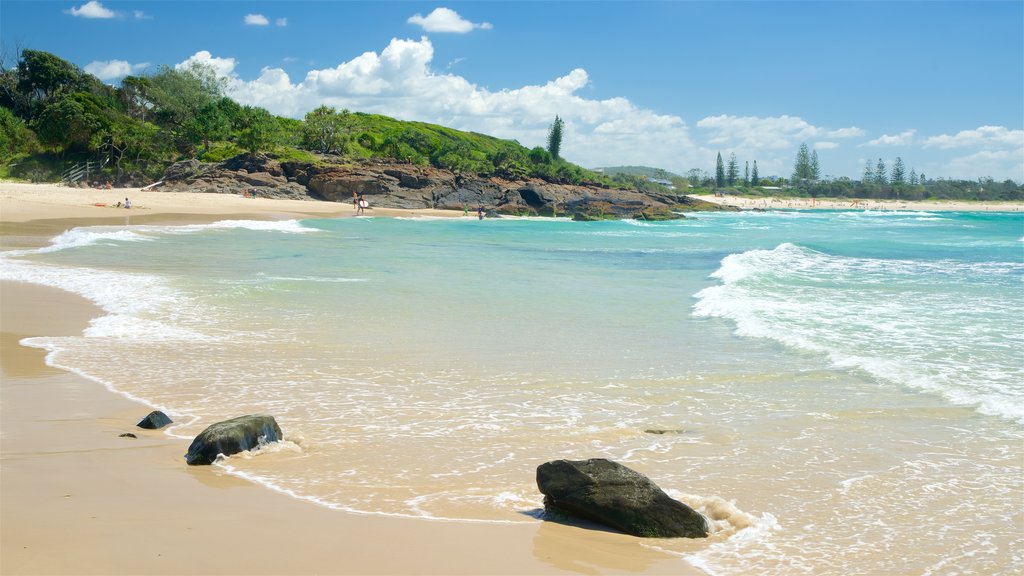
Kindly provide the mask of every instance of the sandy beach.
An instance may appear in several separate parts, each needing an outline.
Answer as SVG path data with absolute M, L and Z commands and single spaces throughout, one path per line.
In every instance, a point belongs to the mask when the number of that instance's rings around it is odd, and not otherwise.
M 544 522 L 510 524 L 431 521 L 339 512 L 281 494 L 229 475 L 215 467 L 188 467 L 182 459 L 188 442 L 134 426 L 152 408 L 129 400 L 86 378 L 45 365 L 43 351 L 19 344 L 24 338 L 79 334 L 101 311 L 85 299 L 56 289 L 23 283 L 0 282 L 0 372 L 0 386 L 0 574 L 520 574 L 619 573 L 674 574 L 699 573 L 676 557 L 645 547 L 639 539 L 602 530 Z M 68 228 L 95 224 L 208 222 L 228 218 L 276 219 L 353 216 L 352 206 L 312 202 L 244 198 L 226 195 L 148 192 L 135 189 L 96 190 L 0 182 L 0 241 L 3 249 L 45 245 L 50 237 Z M 373 215 L 458 215 L 453 212 L 376 210 Z M 109 207 L 126 196 L 132 200 L 132 210 Z
M 1024 211 L 1024 202 L 979 202 L 938 200 L 934 201 L 916 201 L 824 198 L 820 199 L 785 197 L 750 197 L 734 196 L 694 195 L 695 198 L 719 204 L 738 207 L 745 209 L 849 210 L 896 211 L 973 211 L 996 212 L 1017 212 Z

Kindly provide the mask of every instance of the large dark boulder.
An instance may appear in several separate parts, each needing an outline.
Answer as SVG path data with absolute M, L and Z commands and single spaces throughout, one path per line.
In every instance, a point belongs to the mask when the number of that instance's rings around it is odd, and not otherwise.
M 543 464 L 537 468 L 537 484 L 544 496 L 545 509 L 589 520 L 635 536 L 646 537 L 707 537 L 708 523 L 703 516 L 688 506 L 671 498 L 645 476 L 620 464 L 604 459 L 592 459 L 581 461 L 556 460 Z
M 157 410 L 150 413 L 137 424 L 137 427 L 145 429 L 158 429 L 172 423 L 172 420 L 165 414 L 161 411 Z
M 185 457 L 186 461 L 189 465 L 200 465 L 211 464 L 220 453 L 228 456 L 243 451 L 252 449 L 264 444 L 281 440 L 283 435 L 280 428 L 273 417 L 268 415 L 247 415 L 213 424 L 200 433 L 192 442 Z

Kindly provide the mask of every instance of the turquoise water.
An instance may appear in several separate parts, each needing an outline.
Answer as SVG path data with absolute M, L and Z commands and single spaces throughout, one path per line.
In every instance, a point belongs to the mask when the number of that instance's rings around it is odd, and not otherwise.
M 180 424 L 170 433 L 189 438 L 214 421 L 250 412 L 274 413 L 289 440 L 261 454 L 232 457 L 220 464 L 234 473 L 333 508 L 357 512 L 496 522 L 534 522 L 541 499 L 532 480 L 536 465 L 554 458 L 610 457 L 637 469 L 717 521 L 710 541 L 662 543 L 664 549 L 709 572 L 1010 573 L 1024 568 L 1024 519 L 1019 504 L 1024 485 L 1024 216 L 1018 214 L 839 211 L 705 214 L 674 222 L 358 218 L 275 222 L 231 222 L 185 227 L 132 226 L 71 229 L 40 252 L 5 252 L 1 278 L 56 285 L 93 298 L 107 311 L 81 338 L 33 339 L 52 351 L 49 359 L 168 412 Z

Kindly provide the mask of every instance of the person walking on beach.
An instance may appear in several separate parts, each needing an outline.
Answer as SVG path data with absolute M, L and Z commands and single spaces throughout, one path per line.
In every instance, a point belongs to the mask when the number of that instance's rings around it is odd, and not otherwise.
M 358 213 L 359 209 L 359 196 L 357 192 L 353 191 L 352 195 L 353 199 L 353 208 L 357 210 Z
M 368 206 L 368 202 L 359 194 L 356 198 L 355 202 L 357 209 L 356 215 L 364 215 L 364 209 Z
M 479 221 L 484 219 L 484 209 L 482 205 L 480 205 L 477 210 L 478 217 Z

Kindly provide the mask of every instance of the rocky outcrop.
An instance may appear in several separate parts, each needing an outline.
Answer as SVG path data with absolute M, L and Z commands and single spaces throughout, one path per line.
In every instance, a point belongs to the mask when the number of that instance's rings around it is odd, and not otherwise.
M 247 415 L 213 424 L 200 433 L 192 442 L 185 457 L 186 461 L 189 465 L 203 465 L 213 463 L 220 454 L 227 456 L 243 451 L 252 449 L 261 445 L 281 440 L 283 436 L 280 428 L 273 417 L 268 415 Z
M 372 206 L 409 209 L 435 208 L 457 210 L 483 206 L 489 214 L 508 215 L 568 216 L 578 220 L 615 219 L 631 218 L 653 220 L 682 218 L 685 211 L 733 209 L 670 194 L 650 194 L 629 190 L 609 188 L 592 183 L 559 184 L 537 179 L 509 179 L 457 173 L 432 167 L 374 159 L 340 164 L 314 164 L 298 162 L 280 162 L 266 156 L 241 155 L 219 164 L 206 164 L 191 160 L 176 163 L 166 170 L 163 190 L 247 194 L 254 193 L 258 196 L 311 199 L 350 203 L 354 194 L 365 196 Z
M 557 460 L 543 464 L 537 468 L 537 486 L 545 496 L 544 503 L 547 510 L 589 520 L 635 536 L 646 537 L 706 537 L 709 529 L 707 521 L 703 516 L 685 504 L 671 498 L 645 476 L 620 464 L 604 459 L 593 459 L 582 461 Z
M 174 422 L 169 417 L 161 411 L 152 411 L 136 425 L 137 427 L 145 429 L 158 429 Z
M 254 194 L 259 197 L 319 200 L 305 185 L 298 182 L 295 177 L 289 178 L 284 167 L 280 162 L 263 155 L 250 155 L 246 154 L 234 157 L 222 163 L 203 163 L 193 159 L 178 162 L 171 165 L 165 170 L 159 190 L 173 192 L 195 192 L 246 195 Z

